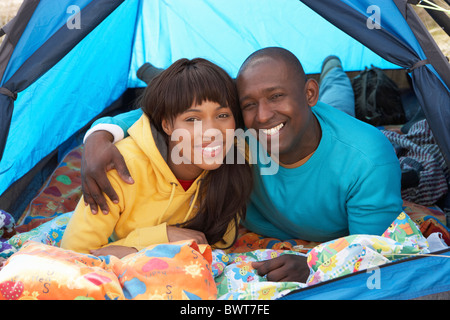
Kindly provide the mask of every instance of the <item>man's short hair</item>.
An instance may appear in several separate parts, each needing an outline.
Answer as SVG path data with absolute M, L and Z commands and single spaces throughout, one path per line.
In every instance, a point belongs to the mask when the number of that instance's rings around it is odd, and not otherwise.
M 267 47 L 256 51 L 247 58 L 242 65 L 239 70 L 238 75 L 245 71 L 247 67 L 259 59 L 268 58 L 284 61 L 287 65 L 291 67 L 290 69 L 296 72 L 300 79 L 304 79 L 306 83 L 306 76 L 303 68 L 299 60 L 293 53 L 286 49 L 279 47 Z

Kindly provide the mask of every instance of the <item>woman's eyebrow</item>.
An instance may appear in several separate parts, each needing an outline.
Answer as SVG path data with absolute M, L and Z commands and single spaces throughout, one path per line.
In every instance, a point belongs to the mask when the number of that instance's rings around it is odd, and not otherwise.
M 202 112 L 202 110 L 196 109 L 188 109 L 184 111 L 183 112 L 183 113 L 194 112 Z
M 189 109 L 188 109 L 184 111 L 183 112 L 183 113 L 192 112 L 197 112 L 199 113 L 203 111 L 199 109 L 195 109 L 191 108 Z M 225 106 L 221 106 L 221 105 L 217 107 L 216 110 L 217 110 L 224 108 L 228 108 Z

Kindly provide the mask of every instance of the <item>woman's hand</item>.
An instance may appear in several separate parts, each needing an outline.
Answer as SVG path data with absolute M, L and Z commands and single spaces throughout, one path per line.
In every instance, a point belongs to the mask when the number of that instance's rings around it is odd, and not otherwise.
M 167 233 L 169 242 L 175 242 L 185 240 L 194 240 L 198 244 L 208 244 L 205 236 L 202 232 L 190 229 L 176 227 L 172 226 L 167 226 Z M 90 253 L 96 256 L 103 256 L 112 255 L 117 257 L 122 258 L 130 254 L 138 252 L 138 250 L 132 247 L 123 246 L 119 245 L 112 245 L 89 251 Z
M 104 193 L 116 204 L 119 200 L 117 195 L 110 183 L 106 174 L 108 170 L 116 169 L 123 181 L 130 184 L 134 183 L 123 158 L 119 151 L 113 143 L 113 137 L 108 131 L 96 131 L 89 136 L 86 140 L 84 148 L 81 169 L 82 191 L 84 199 L 86 205 L 89 205 L 93 214 L 97 214 L 98 206 L 105 215 L 109 210 Z
M 203 232 L 195 230 L 184 228 L 177 227 L 173 226 L 167 226 L 167 235 L 170 243 L 171 242 L 175 242 L 185 240 L 193 240 L 198 244 L 208 244 L 208 243 L 205 236 Z

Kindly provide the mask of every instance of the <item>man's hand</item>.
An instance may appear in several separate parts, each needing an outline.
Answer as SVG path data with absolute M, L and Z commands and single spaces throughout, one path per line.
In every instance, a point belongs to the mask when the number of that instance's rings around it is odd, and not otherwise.
M 106 200 L 103 194 L 104 192 L 114 203 L 118 203 L 118 197 L 115 191 L 112 187 L 107 177 L 106 172 L 115 168 L 123 181 L 130 184 L 134 183 L 123 158 L 119 151 L 113 143 L 113 137 L 108 131 L 98 131 L 91 134 L 86 140 L 84 148 L 81 168 L 82 190 L 85 204 L 90 206 L 92 213 L 96 215 L 98 207 L 106 215 L 109 211 Z
M 117 245 L 111 245 L 109 246 L 103 247 L 99 249 L 93 250 L 90 251 L 90 253 L 96 256 L 104 256 L 111 255 L 115 256 L 120 259 L 130 254 L 138 252 L 138 250 L 132 247 L 129 247 Z
M 262 276 L 267 275 L 267 281 L 274 281 L 278 282 L 283 281 L 290 281 L 306 283 L 309 276 L 310 272 L 309 268 L 307 264 L 307 258 L 304 256 L 299 256 L 291 254 L 286 254 L 269 260 L 257 262 L 253 262 L 252 265 L 257 271 L 258 275 Z
M 167 234 L 169 242 L 175 242 L 185 240 L 193 240 L 198 244 L 208 244 L 208 243 L 205 236 L 203 232 L 195 230 L 177 227 L 171 226 L 167 226 Z
M 1 271 L 4 266 L 7 260 L 8 259 L 2 258 L 0 258 L 0 269 Z

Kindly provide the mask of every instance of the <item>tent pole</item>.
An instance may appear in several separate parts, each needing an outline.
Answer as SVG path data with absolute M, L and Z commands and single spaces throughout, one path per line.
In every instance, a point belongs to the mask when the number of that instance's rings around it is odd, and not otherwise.
M 450 36 L 450 19 L 447 15 L 446 13 L 439 11 L 426 8 L 424 8 L 427 12 L 440 27 Z
M 428 0 L 425 2 L 430 4 L 430 5 L 430 6 L 426 6 L 421 4 L 422 1 L 418 0 L 408 0 L 407 3 L 420 7 L 422 7 L 441 28 L 450 36 L 450 19 L 448 15 L 443 11 L 444 9 L 440 7 L 432 0 Z M 450 5 L 450 0 L 445 0 L 446 3 Z M 441 9 L 441 11 L 439 10 L 432 9 L 433 7 L 431 5 L 433 5 L 437 9 Z

